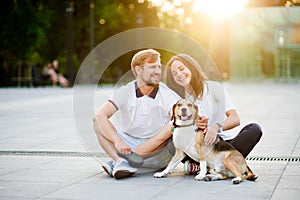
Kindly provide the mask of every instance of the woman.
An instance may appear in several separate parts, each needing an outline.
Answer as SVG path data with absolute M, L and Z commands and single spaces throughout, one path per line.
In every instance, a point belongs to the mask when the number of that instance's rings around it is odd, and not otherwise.
M 56 79 L 60 84 L 61 86 L 65 88 L 68 87 L 69 87 L 69 82 L 63 75 L 62 73 L 61 75 L 59 68 L 59 64 L 58 60 L 53 60 L 52 64 L 53 68 L 53 70 L 54 70 L 57 77 L 57 79 Z
M 262 135 L 262 130 L 258 124 L 252 123 L 245 126 L 239 133 L 235 133 L 232 129 L 240 125 L 240 119 L 237 111 L 235 107 L 232 103 L 226 91 L 219 82 L 209 81 L 199 65 L 199 63 L 190 56 L 185 54 L 179 54 L 172 57 L 168 63 L 165 72 L 166 84 L 183 98 L 189 98 L 198 106 L 199 110 L 198 114 L 201 118 L 201 120 L 195 122 L 199 128 L 203 128 L 207 125 L 205 140 L 205 144 L 209 145 L 213 144 L 219 134 L 225 141 L 226 141 L 233 145 L 245 157 L 249 154 L 254 147 L 259 141 Z M 194 161 L 189 158 L 185 162 L 185 172 L 188 174 L 195 174 L 199 172 L 199 165 Z
M 52 64 L 49 62 L 45 64 L 43 71 L 43 75 L 45 78 L 49 78 L 52 82 L 52 85 L 55 87 L 57 84 L 58 77 L 54 69 L 53 68 Z
M 52 64 L 49 61 L 44 67 L 43 72 L 43 76 L 46 78 L 50 78 L 50 79 L 52 82 L 52 86 L 55 87 L 57 86 L 57 82 L 59 82 L 61 86 L 65 88 L 68 87 L 69 87 L 69 83 L 67 79 L 61 74 L 59 72 L 59 68 L 58 70 L 59 65 L 57 60 L 54 60 Z

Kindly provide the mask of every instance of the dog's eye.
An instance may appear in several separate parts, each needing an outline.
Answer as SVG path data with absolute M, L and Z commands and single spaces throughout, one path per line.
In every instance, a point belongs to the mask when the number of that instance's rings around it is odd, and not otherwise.
M 190 103 L 187 104 L 188 107 L 192 107 L 194 105 Z
M 177 104 L 179 107 L 183 105 L 180 103 Z

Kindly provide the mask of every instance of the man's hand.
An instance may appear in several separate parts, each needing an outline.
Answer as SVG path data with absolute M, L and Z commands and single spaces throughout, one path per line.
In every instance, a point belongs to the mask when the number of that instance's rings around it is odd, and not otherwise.
M 118 152 L 125 154 L 129 154 L 131 153 L 131 149 L 123 140 L 119 139 L 119 140 L 115 142 L 115 146 Z

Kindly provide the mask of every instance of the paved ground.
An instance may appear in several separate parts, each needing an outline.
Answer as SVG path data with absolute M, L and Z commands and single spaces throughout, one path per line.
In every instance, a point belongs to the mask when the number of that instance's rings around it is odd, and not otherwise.
M 248 163 L 259 178 L 256 182 L 245 181 L 239 185 L 232 185 L 229 180 L 213 182 L 200 182 L 194 181 L 193 176 L 184 176 L 182 172 L 182 166 L 177 167 L 176 172 L 166 178 L 160 179 L 152 178 L 153 172 L 140 171 L 136 176 L 122 180 L 116 180 L 109 177 L 101 170 L 100 163 L 107 158 L 97 143 L 92 128 L 91 120 L 95 109 L 109 96 L 113 88 L 106 86 L 96 90 L 91 86 L 82 86 L 75 89 L 49 88 L 26 88 L 0 89 L 0 199 L 136 199 L 224 199 L 263 199 L 282 200 L 299 199 L 300 191 L 300 144 L 299 140 L 300 132 L 299 124 L 300 120 L 300 84 L 282 83 L 275 83 L 271 81 L 260 83 L 224 83 L 240 113 L 242 120 L 242 125 L 252 122 L 257 122 L 263 127 L 264 135 L 259 144 L 250 155 Z M 90 151 L 98 152 L 101 157 L 100 159 L 85 153 Z

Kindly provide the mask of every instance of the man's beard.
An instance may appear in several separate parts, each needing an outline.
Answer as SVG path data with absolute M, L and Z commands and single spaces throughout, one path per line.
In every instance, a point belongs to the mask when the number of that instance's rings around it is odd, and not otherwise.
M 147 86 L 158 87 L 158 84 L 156 83 L 151 82 L 153 83 L 148 82 L 150 83 L 146 83 Z
M 143 78 L 142 78 L 144 83 L 146 83 L 144 84 L 148 86 L 157 87 L 159 84 L 159 80 L 158 83 L 155 83 L 155 82 L 150 79 L 152 78 L 150 78 L 147 80 L 146 80 Z

